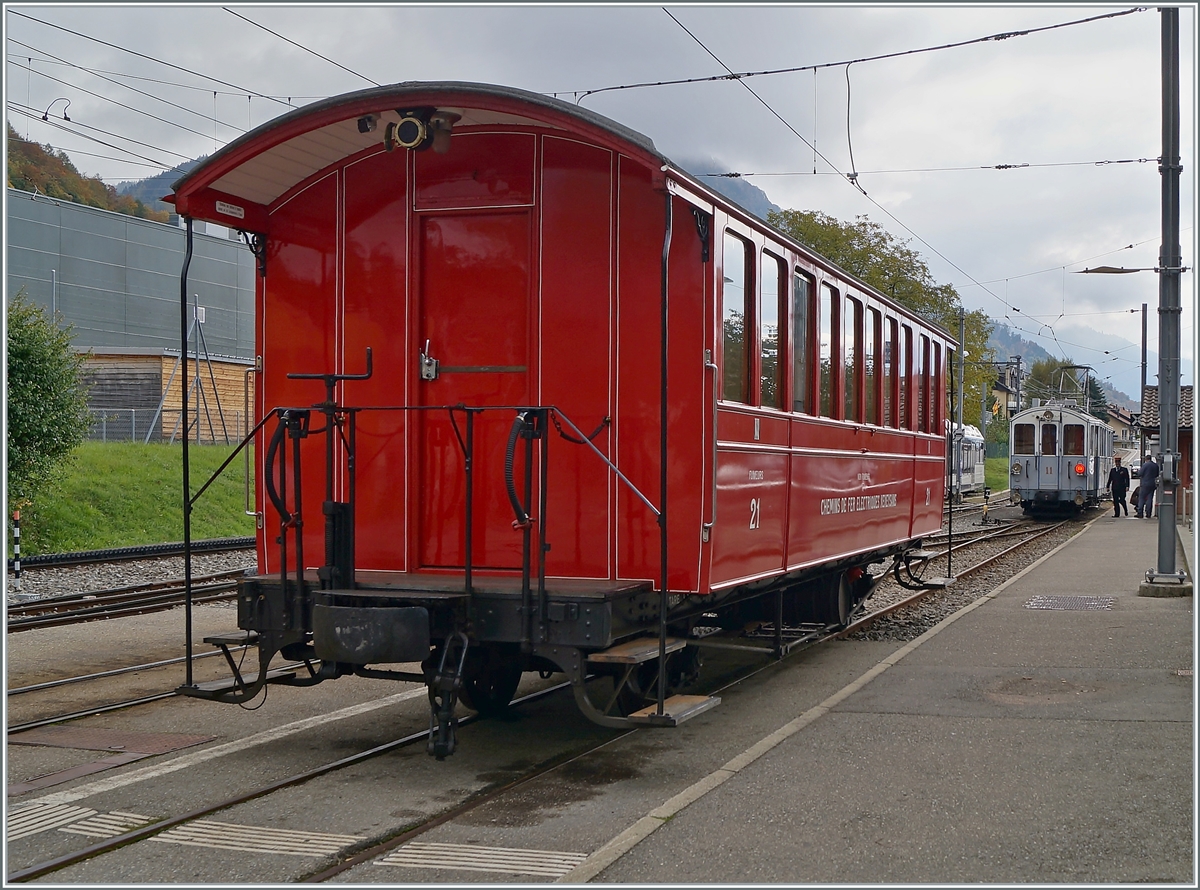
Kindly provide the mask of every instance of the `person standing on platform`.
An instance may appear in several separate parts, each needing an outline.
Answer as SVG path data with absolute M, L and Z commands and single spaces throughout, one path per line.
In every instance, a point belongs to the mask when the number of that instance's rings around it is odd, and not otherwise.
M 1124 467 L 1121 462 L 1121 457 L 1115 455 L 1113 467 L 1108 477 L 1107 486 L 1111 493 L 1114 505 L 1114 518 L 1120 518 L 1123 507 L 1125 516 L 1128 517 L 1128 505 L 1126 501 L 1126 494 L 1130 486 L 1130 476 L 1128 468 Z
M 1136 510 L 1137 518 L 1152 518 L 1153 514 L 1154 499 L 1159 471 L 1159 467 L 1150 454 L 1147 454 L 1140 469 L 1140 480 L 1138 502 Z

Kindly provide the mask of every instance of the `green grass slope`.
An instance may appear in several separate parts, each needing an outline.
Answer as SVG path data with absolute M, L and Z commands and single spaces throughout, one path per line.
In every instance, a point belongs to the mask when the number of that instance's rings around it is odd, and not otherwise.
M 32 507 L 21 511 L 22 556 L 181 541 L 183 536 L 182 446 L 178 444 L 100 443 L 88 442 L 78 448 L 50 491 L 44 492 Z M 253 535 L 254 518 L 244 515 L 244 457 L 240 454 L 194 505 L 191 520 L 192 540 Z M 232 446 L 189 446 L 191 490 L 194 495 L 233 451 Z

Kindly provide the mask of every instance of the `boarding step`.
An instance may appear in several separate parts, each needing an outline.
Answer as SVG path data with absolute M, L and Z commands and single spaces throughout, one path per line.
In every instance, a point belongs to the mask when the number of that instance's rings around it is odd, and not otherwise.
M 922 550 L 914 550 L 904 554 L 905 560 L 909 562 L 914 561 L 926 561 L 942 554 L 937 552 Z
M 655 637 L 644 637 L 625 642 L 606 650 L 590 653 L 587 660 L 593 663 L 638 664 L 657 658 L 660 652 L 660 640 Z M 688 644 L 685 639 L 667 637 L 666 642 L 666 652 L 669 654 L 684 648 Z
M 234 678 L 227 678 L 196 684 L 190 687 L 182 686 L 176 690 L 179 694 L 202 698 L 212 698 L 225 693 L 236 691 L 244 687 L 252 687 L 258 681 L 258 671 L 243 674 L 241 686 Z M 272 682 L 294 678 L 297 673 L 294 669 L 278 668 L 267 671 L 266 682 Z
M 664 703 L 663 714 L 659 715 L 657 702 L 629 715 L 627 719 L 633 724 L 656 726 L 675 726 L 720 704 L 721 700 L 719 696 L 674 695 L 665 699 Z
M 255 630 L 248 631 L 241 630 L 203 637 L 205 643 L 221 647 L 243 645 L 256 645 L 259 639 L 259 635 Z
M 936 577 L 928 579 L 924 579 L 920 582 L 923 587 L 930 588 L 941 589 L 952 585 L 958 578 L 950 576 L 948 577 Z

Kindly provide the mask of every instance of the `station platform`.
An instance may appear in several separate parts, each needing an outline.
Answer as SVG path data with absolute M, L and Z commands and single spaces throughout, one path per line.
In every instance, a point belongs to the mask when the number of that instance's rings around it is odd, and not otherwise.
M 755 884 L 1181 883 L 1195 886 L 1196 756 L 1194 714 L 1195 611 L 1192 596 L 1139 596 L 1139 588 L 1156 562 L 1158 521 L 1113 517 L 1108 509 L 1063 546 L 887 657 L 831 695 L 641 820 L 565 878 L 564 882 Z M 1193 530 L 1180 522 L 1179 566 L 1191 573 Z

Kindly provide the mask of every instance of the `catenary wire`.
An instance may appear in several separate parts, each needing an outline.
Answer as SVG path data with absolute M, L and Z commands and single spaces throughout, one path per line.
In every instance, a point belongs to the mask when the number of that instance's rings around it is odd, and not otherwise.
M 70 88 L 134 112 L 188 132 L 208 138 L 208 135 L 179 123 L 175 122 L 103 95 L 42 72 L 36 72 L 42 77 Z M 213 117 L 209 119 L 218 122 Z
M 291 102 L 285 102 L 281 99 L 244 88 L 232 83 L 207 75 L 189 69 L 121 46 L 71 29 L 64 26 L 42 20 L 10 8 L 9 13 L 29 20 L 109 47 L 186 73 L 207 80 L 232 88 L 243 94 L 248 94 L 273 101 L 290 107 L 294 107 Z
M 122 83 L 96 71 L 61 60 L 46 51 L 29 45 L 10 37 L 9 40 L 32 51 L 41 53 L 49 59 L 39 59 L 40 62 L 50 61 L 57 64 L 62 64 L 83 71 L 115 85 L 163 103 L 209 121 L 220 124 L 239 133 L 244 131 L 237 127 L 159 96 Z M 43 72 L 26 68 L 34 73 L 65 84 L 68 82 L 58 80 Z M 226 95 L 243 95 L 227 93 Z
M 728 74 L 721 75 L 619 85 L 587 90 L 561 91 L 550 94 L 555 96 L 571 94 L 578 102 L 589 96 L 608 91 L 731 80 L 740 80 L 751 77 L 800 72 L 889 59 L 962 47 L 987 42 L 996 42 L 1011 38 L 1064 28 L 1146 11 L 1147 7 L 1138 7 L 1125 10 L 1043 27 L 1006 32 L 954 43 L 901 51 L 856 59 L 802 66 L 735 73 L 727 68 Z
M 283 40 L 290 44 L 334 65 L 340 69 L 372 84 L 378 88 L 381 84 L 319 53 L 314 50 L 236 12 L 228 7 L 221 8 L 230 14 Z

